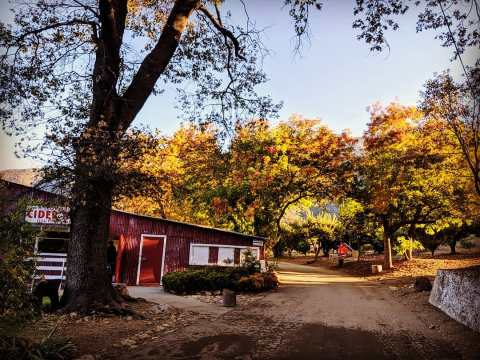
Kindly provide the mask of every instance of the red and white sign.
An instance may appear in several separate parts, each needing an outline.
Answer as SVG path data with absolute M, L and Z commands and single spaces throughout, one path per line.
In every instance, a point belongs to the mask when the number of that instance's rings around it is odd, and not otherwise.
M 26 222 L 38 224 L 69 225 L 70 223 L 69 213 L 70 209 L 67 207 L 60 207 L 50 208 L 44 207 L 34 206 L 27 209 L 25 220 Z

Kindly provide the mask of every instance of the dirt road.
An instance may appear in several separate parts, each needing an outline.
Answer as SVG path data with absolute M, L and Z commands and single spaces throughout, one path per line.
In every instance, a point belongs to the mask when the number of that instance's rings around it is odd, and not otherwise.
M 480 352 L 480 336 L 452 320 L 428 304 L 426 295 L 411 293 L 399 295 L 395 290 L 369 281 L 343 275 L 319 268 L 284 263 L 280 264 L 279 277 L 282 285 L 277 291 L 270 293 L 253 305 L 241 306 L 219 316 L 211 316 L 161 338 L 134 352 L 125 353 L 123 358 L 154 359 L 336 359 L 342 358 L 355 359 L 478 359 Z

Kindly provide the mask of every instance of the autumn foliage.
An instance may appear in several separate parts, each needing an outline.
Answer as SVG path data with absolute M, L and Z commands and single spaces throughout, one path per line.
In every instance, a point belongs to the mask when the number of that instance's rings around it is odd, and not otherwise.
M 319 121 L 293 116 L 288 121 L 273 124 L 266 120 L 255 120 L 237 126 L 231 138 L 225 140 L 214 126 L 183 126 L 171 136 L 157 135 L 157 146 L 153 148 L 138 162 L 129 164 L 159 179 L 159 188 L 150 196 L 122 196 L 115 206 L 122 209 L 158 216 L 225 228 L 268 237 L 270 247 L 281 241 L 288 250 L 311 247 L 318 257 L 321 248 L 325 254 L 340 240 L 359 245 L 370 242 L 383 242 L 386 268 L 392 267 L 392 248 L 411 259 L 413 249 L 419 247 L 418 241 L 436 239 L 448 229 L 472 224 L 478 209 L 468 167 L 459 151 L 456 138 L 447 131 L 448 123 L 440 119 L 427 117 L 417 108 L 393 103 L 386 106 L 374 105 L 370 108 L 371 120 L 363 136 L 359 139 L 352 138 L 346 131 L 338 135 Z M 323 236 L 322 223 L 311 209 L 322 209 L 321 218 L 329 217 L 336 223 L 335 230 L 328 236 Z

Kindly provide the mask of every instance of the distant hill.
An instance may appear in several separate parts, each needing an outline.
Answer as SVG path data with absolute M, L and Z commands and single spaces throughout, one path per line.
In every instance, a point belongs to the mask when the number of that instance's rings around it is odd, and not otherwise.
M 14 169 L 0 170 L 0 178 L 4 180 L 8 181 L 27 186 L 32 186 L 36 184 L 40 179 L 39 169 L 30 168 L 28 169 Z

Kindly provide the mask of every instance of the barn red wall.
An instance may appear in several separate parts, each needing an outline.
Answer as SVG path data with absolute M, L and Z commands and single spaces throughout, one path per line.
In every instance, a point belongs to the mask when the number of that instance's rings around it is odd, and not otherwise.
M 123 277 L 121 280 L 129 284 L 135 284 L 136 282 L 140 244 L 142 234 L 159 235 L 166 235 L 166 249 L 164 269 L 164 273 L 175 271 L 183 270 L 188 266 L 190 246 L 191 243 L 201 243 L 225 245 L 252 246 L 253 238 L 239 234 L 230 233 L 211 229 L 198 227 L 194 225 L 176 223 L 166 220 L 150 218 L 116 211 L 112 212 L 110 227 L 110 237 L 117 238 L 123 235 L 123 254 L 121 260 Z M 260 259 L 264 258 L 263 247 L 260 252 Z
M 113 210 L 110 221 L 110 239 L 120 239 L 119 246 L 119 253 L 117 258 L 116 275 L 123 274 L 123 280 L 129 284 L 135 284 L 136 280 L 140 242 L 142 234 L 163 235 L 167 236 L 164 273 L 185 269 L 188 266 L 190 243 L 203 243 L 223 245 L 252 246 L 253 237 L 240 234 L 225 232 L 214 229 L 204 228 L 190 224 L 176 223 L 171 221 L 131 214 Z M 1 182 L 9 194 L 8 199 L 12 203 L 7 205 L 7 211 L 14 208 L 19 198 L 23 197 L 43 201 L 50 205 L 59 204 L 66 201 L 64 197 L 44 191 L 2 180 Z M 264 260 L 264 248 L 260 247 L 260 258 Z
M 63 197 L 45 191 L 6 181 L 0 179 L 0 189 L 3 203 L 1 208 L 7 213 L 13 211 L 17 206 L 20 199 L 30 200 L 43 205 L 55 206 L 56 205 L 62 206 L 65 201 Z M 5 214 L 0 214 L 1 215 L 7 215 Z

